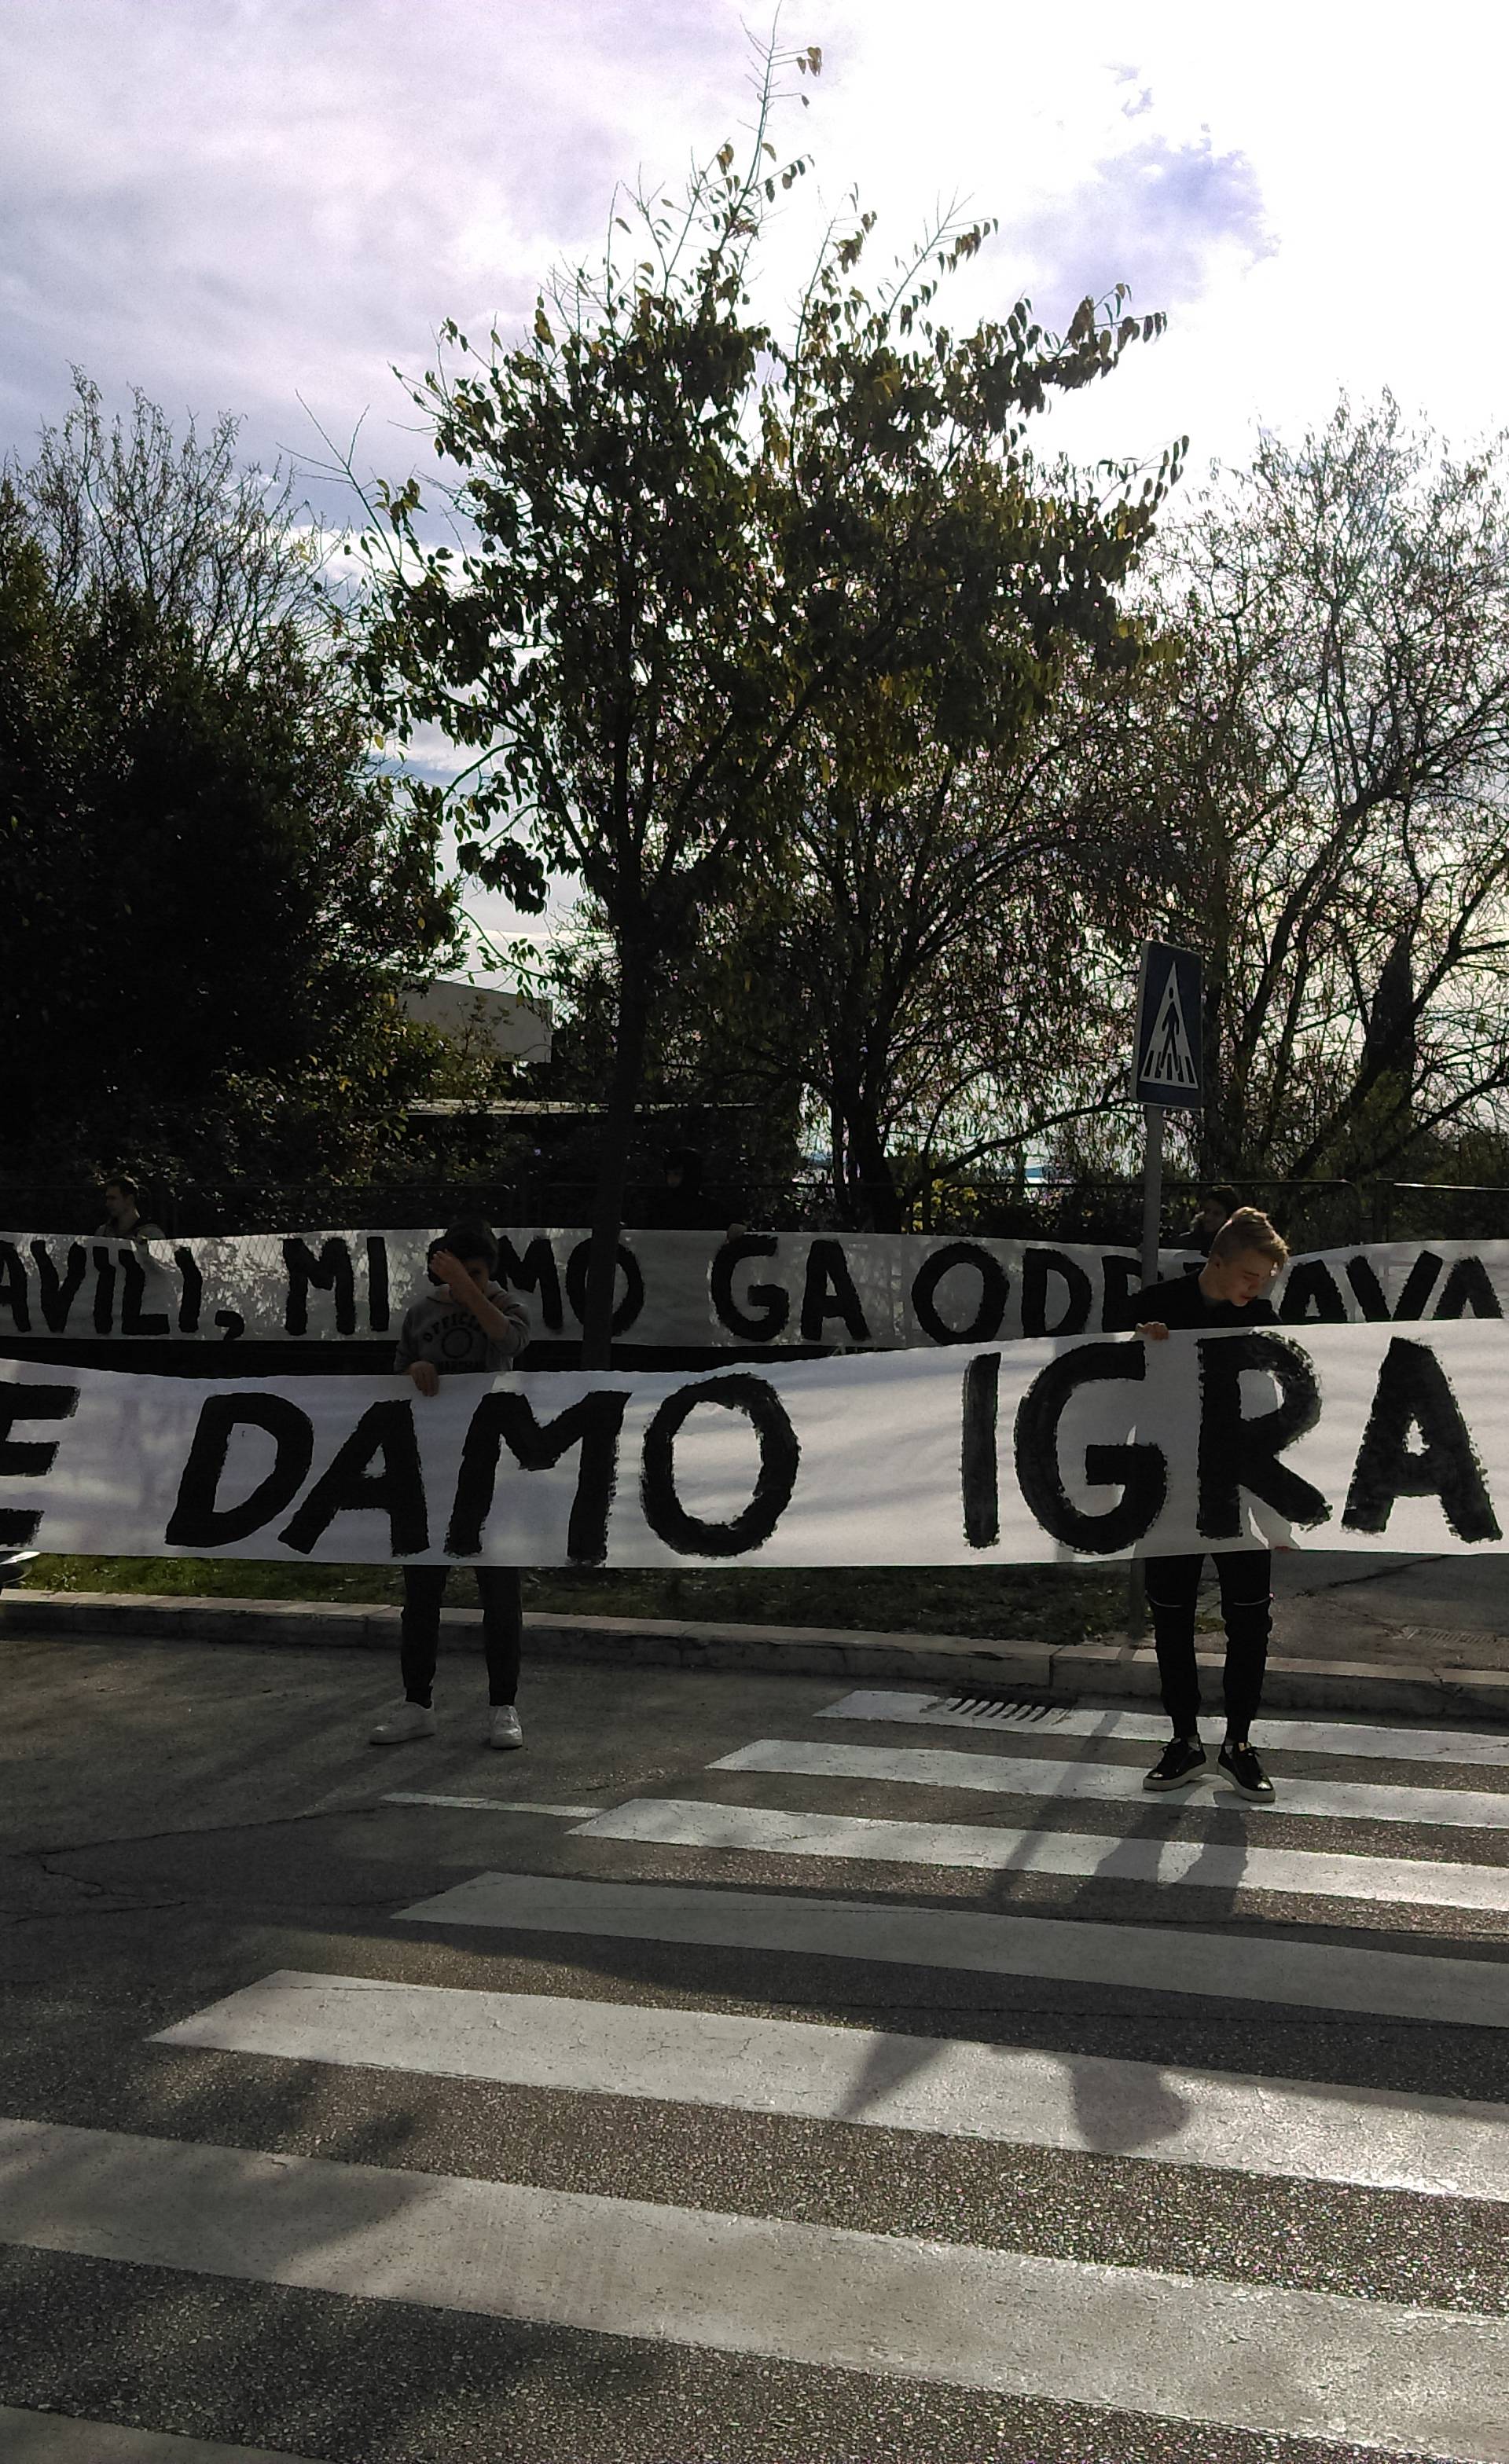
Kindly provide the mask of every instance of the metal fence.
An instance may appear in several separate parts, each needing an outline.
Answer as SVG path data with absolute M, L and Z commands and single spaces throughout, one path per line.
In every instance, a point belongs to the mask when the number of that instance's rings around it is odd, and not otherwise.
M 471 1216 L 497 1225 L 588 1222 L 593 1191 L 587 1180 L 521 1171 L 503 1178 L 468 1178 L 465 1174 L 343 1187 L 322 1183 L 233 1186 L 207 1194 L 174 1191 L 143 1181 L 141 1212 L 173 1237 L 330 1227 L 375 1230 L 435 1227 Z M 1238 1197 L 1269 1213 L 1296 1250 L 1400 1240 L 1509 1238 L 1509 1188 L 1397 1181 L 1261 1180 L 1242 1184 Z M 1097 1180 L 934 1181 L 910 1204 L 901 1228 L 913 1231 L 1138 1245 L 1142 1185 L 1127 1177 Z M 709 1219 L 743 1221 L 754 1228 L 807 1230 L 846 1228 L 827 1177 L 814 1174 L 754 1185 L 708 1180 Z M 0 1221 L 10 1230 L 91 1233 L 101 1215 L 98 1190 L 85 1183 L 0 1183 Z M 1175 1180 L 1165 1184 L 1165 1237 L 1177 1240 L 1196 1212 L 1200 1184 Z M 659 1184 L 636 1183 L 626 1194 L 625 1222 L 654 1221 Z M 868 1211 L 885 1220 L 879 1202 Z

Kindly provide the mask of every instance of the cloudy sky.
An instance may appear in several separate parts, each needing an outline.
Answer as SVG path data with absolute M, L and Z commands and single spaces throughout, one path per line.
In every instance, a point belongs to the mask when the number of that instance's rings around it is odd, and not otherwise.
M 515 326 L 553 263 L 601 239 L 615 182 L 671 177 L 747 120 L 749 40 L 774 14 L 752 0 L 0 0 L 0 451 L 28 451 L 41 421 L 61 415 L 75 361 L 117 402 L 138 384 L 175 415 L 241 412 L 248 455 L 320 460 L 317 422 L 344 441 L 360 421 L 363 468 L 403 473 L 416 446 L 391 365 L 421 369 L 439 320 Z M 1257 418 L 1287 429 L 1386 385 L 1457 440 L 1503 418 L 1505 349 L 1498 320 L 1503 98 L 1509 68 L 1509 12 L 1462 0 L 1406 14 L 1358 0 L 1269 0 L 1265 8 L 1091 0 L 1032 11 L 1004 0 L 784 0 L 779 36 L 826 54 L 809 111 L 790 106 L 776 138 L 814 155 L 814 176 L 788 209 L 775 265 L 793 289 L 820 222 L 854 187 L 882 218 L 873 245 L 883 267 L 943 203 L 999 216 L 1002 231 L 959 292 L 949 321 L 1001 312 L 1025 291 L 1050 324 L 1121 279 L 1139 309 L 1166 309 L 1170 333 L 1103 386 L 1054 411 L 1053 441 L 1078 455 L 1150 454 L 1188 431 L 1194 467 L 1243 454 Z M 346 514 L 335 491 L 311 482 L 328 518 Z

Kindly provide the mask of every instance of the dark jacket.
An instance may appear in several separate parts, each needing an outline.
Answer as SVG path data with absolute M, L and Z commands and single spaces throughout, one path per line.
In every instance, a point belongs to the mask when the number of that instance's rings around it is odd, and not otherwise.
M 1271 1302 L 1261 1297 L 1243 1307 L 1229 1302 L 1209 1302 L 1201 1290 L 1198 1272 L 1190 1272 L 1133 1292 L 1117 1314 L 1117 1331 L 1129 1331 L 1143 1323 L 1163 1323 L 1172 1331 L 1270 1326 L 1278 1322 Z

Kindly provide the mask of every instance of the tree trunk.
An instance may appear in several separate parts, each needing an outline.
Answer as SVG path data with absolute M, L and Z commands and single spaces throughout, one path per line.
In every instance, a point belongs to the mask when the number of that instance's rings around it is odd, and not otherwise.
M 622 971 L 616 1050 L 607 1110 L 603 1121 L 593 1199 L 581 1354 L 581 1366 L 593 1371 L 611 1366 L 611 1330 L 624 1194 L 641 1081 L 649 1010 L 649 986 L 639 968 L 625 961 Z
M 851 1165 L 856 1175 L 861 1195 L 861 1208 L 870 1227 L 879 1232 L 899 1232 L 903 1223 L 903 1209 L 879 1128 L 862 1106 L 850 1112 L 847 1125 Z
M 845 1129 L 842 1113 L 835 1100 L 830 1100 L 831 1157 L 831 1185 L 835 1218 L 844 1229 L 853 1229 L 848 1221 L 848 1189 Z

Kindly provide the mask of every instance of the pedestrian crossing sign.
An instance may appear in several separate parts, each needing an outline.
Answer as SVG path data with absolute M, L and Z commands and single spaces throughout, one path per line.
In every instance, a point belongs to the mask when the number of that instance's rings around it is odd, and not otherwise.
M 1165 1107 L 1200 1108 L 1203 1098 L 1201 1038 L 1201 963 L 1196 954 L 1159 943 L 1147 943 L 1143 951 L 1139 984 L 1132 1073 L 1134 1097 L 1141 1103 Z

